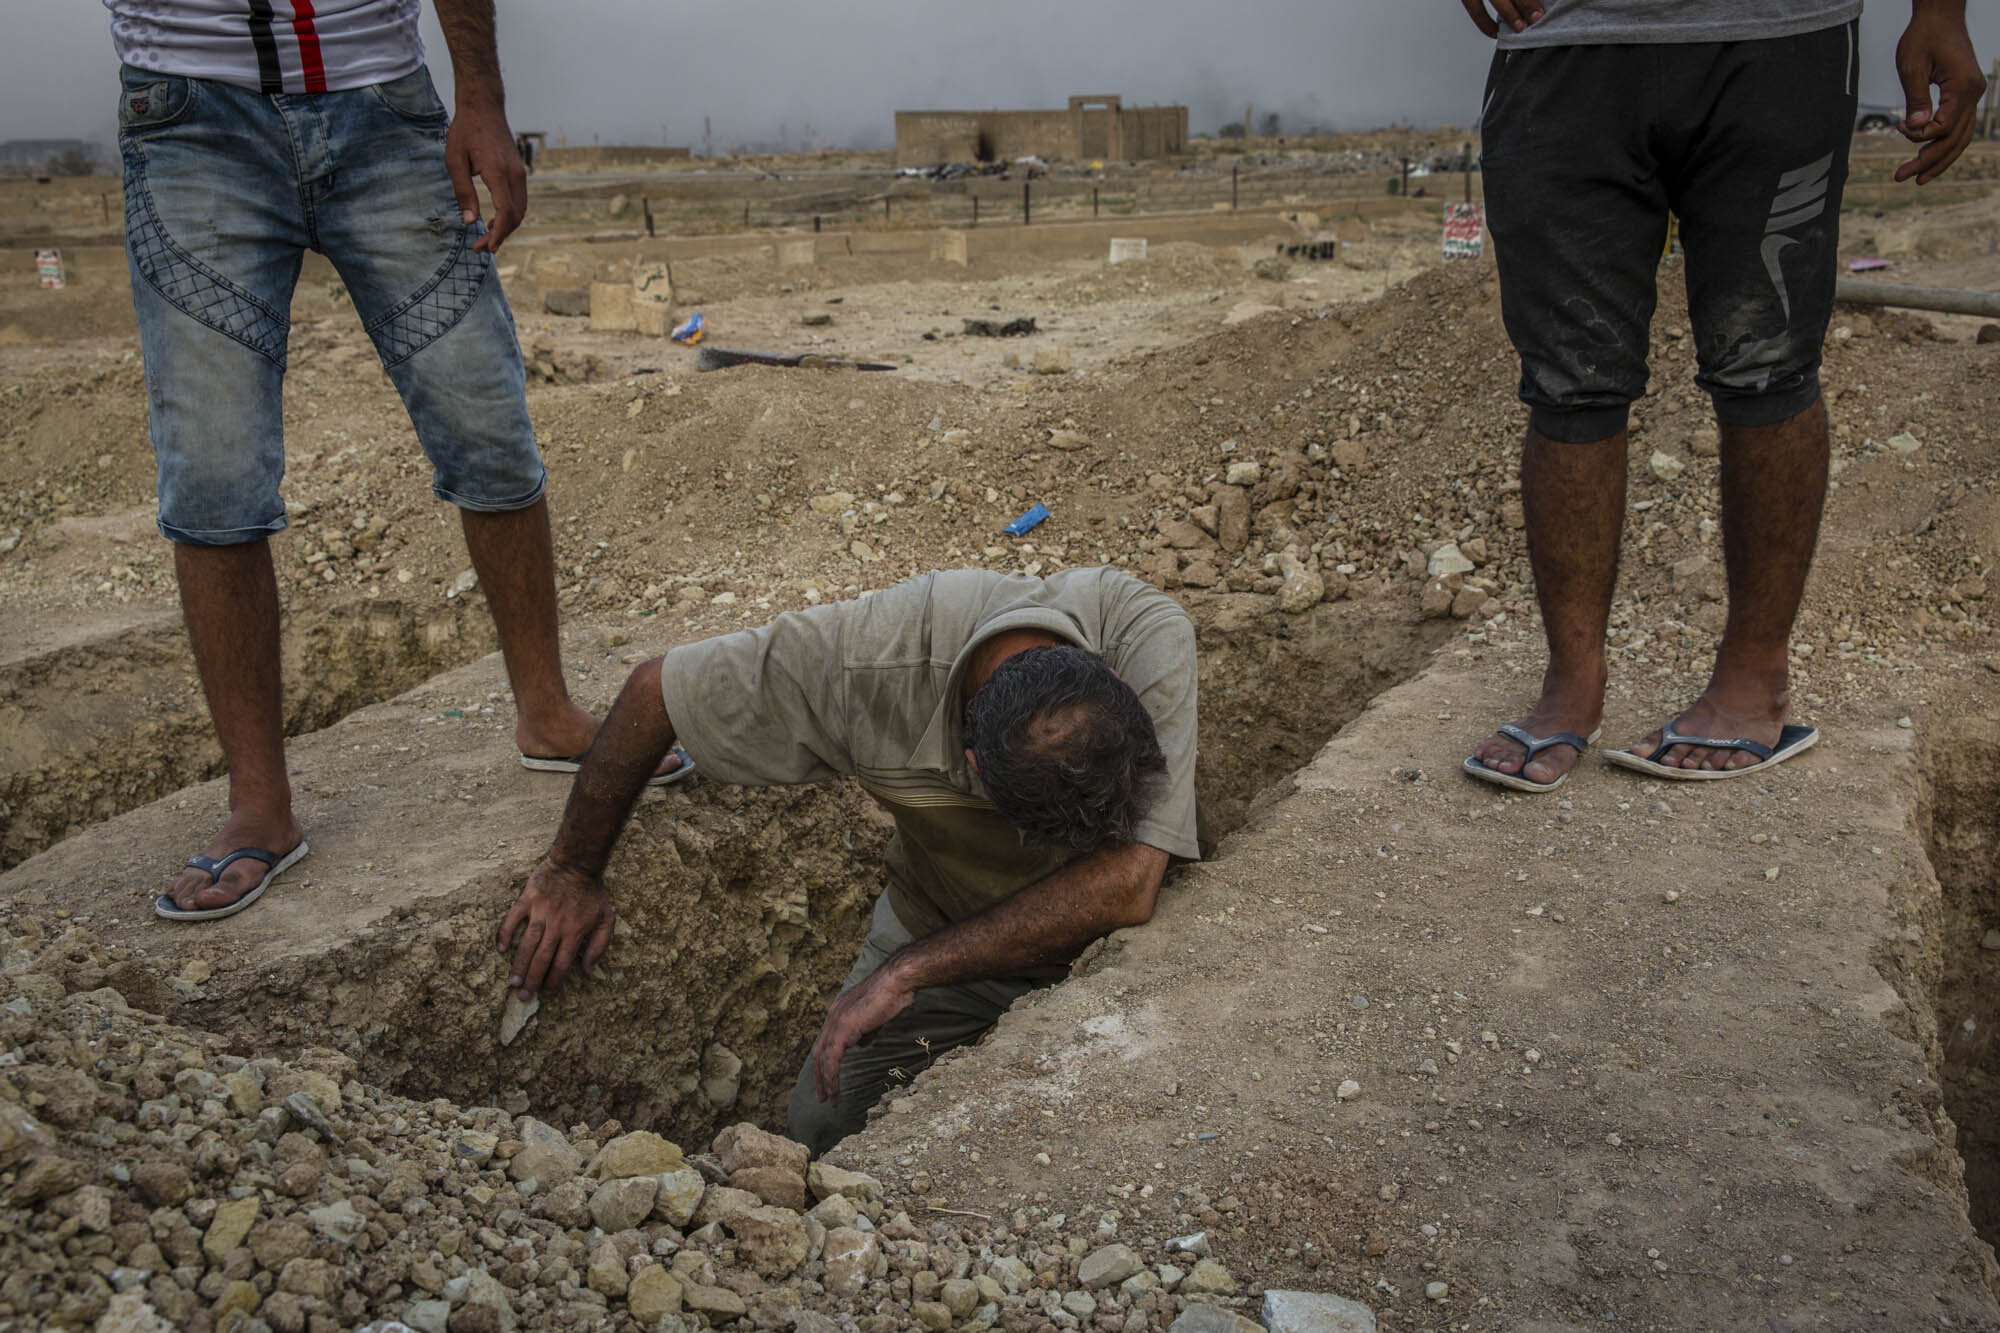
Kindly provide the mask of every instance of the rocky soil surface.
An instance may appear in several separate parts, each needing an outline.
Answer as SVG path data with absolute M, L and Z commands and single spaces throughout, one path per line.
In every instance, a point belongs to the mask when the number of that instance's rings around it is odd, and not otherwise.
M 402 1325 L 428 1333 L 488 1333 L 519 1328 L 686 1329 L 741 1323 L 755 1329 L 1044 1333 L 1055 1328 L 1127 1333 L 1165 1327 L 1192 1306 L 1213 1307 L 1189 1327 L 1229 1329 L 1234 1321 L 1200 1323 L 1248 1300 L 1200 1231 L 1169 1237 L 1151 1225 L 1122 1225 L 1118 1209 L 1071 1219 L 1032 1207 L 998 1219 L 927 1207 L 921 1190 L 892 1204 L 875 1178 L 807 1157 L 806 1148 L 745 1123 L 728 1128 L 701 1155 L 614 1121 L 561 1128 L 495 1108 L 412 1101 L 358 1081 L 352 1059 L 315 1047 L 288 1059 L 233 1056 L 216 1039 L 131 1007 L 115 987 L 69 988 L 133 965 L 83 930 L 16 918 L 0 945 L 0 1326 L 123 1332 L 284 1333 Z M 176 991 L 198 992 L 207 970 L 195 964 L 171 981 Z M 1189 1201 L 1188 1223 L 1217 1216 L 1204 1202 Z
M 690 275 L 726 327 L 820 338 L 834 351 L 893 344 L 911 359 L 897 376 L 750 369 L 695 376 L 682 349 L 589 333 L 579 321 L 522 312 L 534 418 L 548 458 L 569 652 L 599 686 L 659 645 L 957 564 L 1039 573 L 1097 561 L 1126 567 L 1182 597 L 1203 629 L 1204 734 L 1218 751 L 1303 763 L 1346 715 L 1301 682 L 1301 643 L 1370 691 L 1409 674 L 1435 644 L 1525 708 L 1540 667 L 1516 476 L 1521 418 L 1490 265 L 1428 270 L 1366 305 L 1225 256 L 1166 252 L 1130 267 L 900 278 L 860 260 L 791 275 L 720 262 Z M 742 1128 L 689 1155 L 635 1123 L 540 1124 L 548 1106 L 472 1107 L 365 1086 L 360 1059 L 306 1039 L 264 1049 L 162 1019 L 233 960 L 186 933 L 129 944 L 61 899 L 9 902 L 0 964 L 0 1318 L 28 1328 L 323 1330 L 394 1320 L 425 1330 L 703 1325 L 956 1329 L 1230 1332 L 1310 1226 L 1326 1232 L 1348 1214 L 1301 1173 L 1282 1200 L 1190 1186 L 1146 1161 L 1116 1180 L 1016 1191 L 1005 1208 L 936 1200 L 915 1159 L 871 1185 Z M 175 660 L 170 552 L 151 532 L 142 384 L 129 336 L 0 349 L 0 605 L 18 632 L 0 656 L 0 853 L 9 863 L 216 770 L 189 664 Z M 1820 559 L 1794 647 L 1795 709 L 1830 732 L 1897 724 L 1945 740 L 1968 718 L 1994 719 L 1993 562 L 2000 558 L 2000 347 L 1952 320 L 1842 309 L 1826 351 L 1836 473 Z M 294 720 L 305 731 L 485 651 L 483 598 L 398 404 L 336 291 L 302 290 L 287 399 L 292 530 L 275 543 L 300 679 L 352 677 Z M 1668 265 L 1653 340 L 1654 389 L 1637 405 L 1623 577 L 1613 615 L 1613 713 L 1638 735 L 1700 687 L 1723 614 L 1715 433 L 1698 393 L 1677 270 Z M 1989 281 L 1992 261 L 1958 243 L 1980 218 L 1951 210 L 1848 221 L 1855 240 L 1897 245 L 1905 278 Z M 1672 793 L 1570 794 L 1545 810 L 1569 841 L 1673 825 Z M 500 690 L 421 695 L 424 744 L 505 726 L 509 700 Z M 956 331 L 994 307 L 1047 317 L 1018 353 Z M 1441 701 L 1423 720 L 1469 749 L 1499 718 Z M 370 667 L 323 650 L 328 626 L 401 648 Z M 1462 1323 L 1448 1287 L 1405 1302 L 1402 1327 Z M 1457 894 L 1490 895 L 1494 868 L 1471 856 L 1436 871 Z M 1247 762 L 1222 788 L 1239 821 L 1274 764 Z M 1604 851 L 1601 874 L 1657 897 L 1656 870 Z M 1432 805 L 1449 779 L 1385 757 Z M 1744 836 L 1753 860 L 1809 811 Z M 1017 538 L 1000 527 L 1038 501 L 1054 516 Z M 1543 843 L 1517 829 L 1499 850 L 1533 862 Z M 1084 1156 L 1112 1131 L 1084 1122 L 1068 1146 Z M 1960 911 L 1973 935 L 2000 922 L 1976 905 Z M 161 879 L 187 849 L 158 848 Z

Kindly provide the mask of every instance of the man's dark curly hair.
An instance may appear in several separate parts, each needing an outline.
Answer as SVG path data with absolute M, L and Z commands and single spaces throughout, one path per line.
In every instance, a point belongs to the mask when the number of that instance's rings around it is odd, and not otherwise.
M 1027 838 L 1082 853 L 1129 842 L 1156 779 L 1167 770 L 1152 721 L 1135 692 L 1098 656 L 1079 647 L 1048 645 L 1028 649 L 1003 661 L 966 705 L 966 737 L 989 801 Z

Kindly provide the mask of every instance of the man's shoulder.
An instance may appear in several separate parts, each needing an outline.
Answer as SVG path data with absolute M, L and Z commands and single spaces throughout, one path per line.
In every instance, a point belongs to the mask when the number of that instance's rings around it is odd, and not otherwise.
M 1062 596 L 1094 598 L 1107 605 L 1142 604 L 1181 611 L 1178 601 L 1150 584 L 1112 565 L 1078 567 L 1052 574 L 1047 581 Z
M 850 622 L 856 626 L 901 624 L 906 634 L 920 626 L 937 640 L 930 645 L 934 651 L 946 651 L 957 640 L 978 635 L 984 626 L 1006 618 L 1033 613 L 1063 617 L 1084 628 L 1092 639 L 1119 640 L 1134 628 L 1164 619 L 1188 620 L 1187 613 L 1174 598 L 1127 573 L 1110 566 L 1088 566 L 1062 570 L 1043 578 L 976 568 L 932 571 L 848 603 Z
M 1128 572 L 1107 565 L 1064 572 L 1079 576 L 1079 587 L 1100 607 L 1107 629 L 1127 629 L 1176 622 L 1192 625 L 1192 618 L 1178 599 Z

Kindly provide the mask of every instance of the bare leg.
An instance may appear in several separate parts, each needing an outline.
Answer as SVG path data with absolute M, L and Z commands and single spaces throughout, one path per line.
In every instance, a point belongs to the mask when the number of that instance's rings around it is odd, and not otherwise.
M 1615 582 L 1626 492 L 1627 436 L 1623 431 L 1609 440 L 1578 444 L 1555 442 L 1530 429 L 1524 446 L 1522 492 L 1530 557 L 1550 655 L 1541 696 L 1532 712 L 1516 724 L 1538 737 L 1561 731 L 1587 737 L 1600 725 L 1607 678 L 1605 635 Z M 1474 752 L 1491 769 L 1549 783 L 1573 767 L 1580 754 L 1565 744 L 1544 750 L 1523 769 L 1525 746 L 1497 733 Z
M 1827 485 L 1829 452 L 1827 418 L 1822 400 L 1795 417 L 1768 427 L 1721 427 L 1721 485 L 1729 607 L 1727 622 L 1709 685 L 1681 718 L 1680 730 L 1688 735 L 1747 738 L 1774 744 L 1789 715 L 1789 645 L 1816 545 Z M 1720 771 L 1748 766 L 1759 761 L 1747 751 L 1676 746 L 1660 759 L 1669 766 Z M 1661 742 L 1658 731 L 1634 749 L 1648 755 Z
M 576 757 L 588 750 L 598 730 L 598 719 L 569 698 L 560 653 L 552 541 L 546 500 L 527 508 L 498 514 L 461 510 L 462 525 L 472 561 L 491 608 L 517 706 L 516 741 L 523 754 L 544 757 Z M 671 771 L 680 760 L 671 754 L 660 771 Z
M 254 846 L 285 854 L 304 838 L 293 816 L 284 749 L 278 593 L 267 539 L 243 544 L 223 547 L 175 545 L 175 562 L 182 603 L 197 666 L 228 769 L 230 813 L 221 831 L 203 854 L 218 858 L 240 847 Z M 182 910 L 209 910 L 235 901 L 263 878 L 268 867 L 245 859 L 229 867 L 212 887 L 207 873 L 189 869 L 175 878 L 168 892 Z

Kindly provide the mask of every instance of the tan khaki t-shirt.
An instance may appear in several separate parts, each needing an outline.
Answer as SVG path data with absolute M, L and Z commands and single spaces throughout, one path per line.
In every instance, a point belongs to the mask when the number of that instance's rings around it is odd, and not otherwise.
M 679 739 L 707 775 L 744 786 L 808 783 L 852 775 L 893 817 L 897 830 L 886 853 L 891 905 L 906 928 L 918 938 L 971 916 L 1068 863 L 1073 852 L 1027 843 L 987 800 L 965 758 L 959 686 L 976 646 L 1003 630 L 1038 628 L 1099 654 L 1137 694 L 1152 718 L 1168 770 L 1154 801 L 1137 826 L 1137 839 L 1181 859 L 1198 860 L 1195 790 L 1197 668 L 1193 624 L 1175 600 L 1119 570 L 1090 568 L 1063 571 L 1045 579 L 975 570 L 934 572 L 856 600 L 782 615 L 768 625 L 676 648 L 662 667 L 663 699 Z

